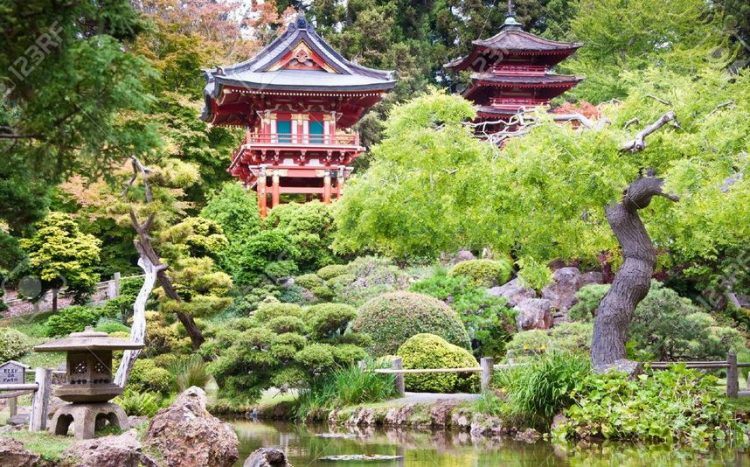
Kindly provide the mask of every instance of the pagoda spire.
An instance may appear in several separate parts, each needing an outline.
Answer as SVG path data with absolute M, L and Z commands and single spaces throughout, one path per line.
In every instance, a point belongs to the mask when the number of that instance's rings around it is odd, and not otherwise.
M 517 21 L 515 17 L 515 13 L 512 0 L 507 0 L 507 9 L 506 18 L 501 30 L 507 28 L 515 27 L 520 29 L 523 25 Z

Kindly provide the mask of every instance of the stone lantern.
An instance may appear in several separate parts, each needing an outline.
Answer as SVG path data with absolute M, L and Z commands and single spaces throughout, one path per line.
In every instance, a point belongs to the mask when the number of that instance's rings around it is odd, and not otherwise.
M 73 422 L 76 439 L 93 439 L 95 430 L 102 428 L 108 423 L 123 429 L 128 429 L 127 415 L 119 406 L 108 401 L 122 393 L 123 388 L 113 383 L 112 366 L 113 350 L 139 350 L 145 346 L 126 339 L 113 338 L 102 332 L 96 332 L 88 327 L 84 332 L 74 333 L 67 337 L 55 340 L 35 347 L 36 352 L 67 352 L 66 383 L 54 389 L 54 395 L 69 403 L 60 407 L 54 414 L 49 430 L 59 435 L 67 434 L 69 426 Z

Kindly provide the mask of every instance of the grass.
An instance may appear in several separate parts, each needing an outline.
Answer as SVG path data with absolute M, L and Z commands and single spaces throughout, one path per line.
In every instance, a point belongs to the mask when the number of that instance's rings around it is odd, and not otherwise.
M 50 311 L 33 314 L 28 314 L 0 320 L 0 327 L 11 327 L 31 337 L 48 339 L 46 333 L 46 321 L 53 313 Z
M 22 430 L 0 433 L 0 436 L 15 439 L 23 443 L 26 449 L 41 456 L 44 460 L 53 461 L 60 460 L 63 452 L 68 448 L 75 443 L 75 438 L 69 437 L 56 436 L 45 432 L 32 432 Z

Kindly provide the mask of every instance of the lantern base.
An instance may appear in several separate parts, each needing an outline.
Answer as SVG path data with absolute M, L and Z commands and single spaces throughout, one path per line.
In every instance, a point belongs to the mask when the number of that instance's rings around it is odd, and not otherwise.
M 56 435 L 67 435 L 70 425 L 74 425 L 74 435 L 76 439 L 91 439 L 95 437 L 95 431 L 109 425 L 115 426 L 122 430 L 129 429 L 128 417 L 121 407 L 113 403 L 78 403 L 62 405 L 55 413 L 48 430 Z
M 55 395 L 66 402 L 81 403 L 89 403 L 106 402 L 121 394 L 124 390 L 119 386 L 111 382 L 106 384 L 65 384 L 55 389 Z

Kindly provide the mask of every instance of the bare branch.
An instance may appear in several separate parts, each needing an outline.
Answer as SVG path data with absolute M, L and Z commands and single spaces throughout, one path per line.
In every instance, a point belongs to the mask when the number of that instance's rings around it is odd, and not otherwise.
M 639 118 L 635 117 L 626 122 L 623 127 L 623 129 L 627 129 L 630 125 L 638 123 L 640 123 L 640 122 Z
M 676 122 L 676 116 L 674 112 L 670 110 L 635 135 L 634 139 L 624 144 L 619 150 L 624 151 L 636 152 L 645 149 L 646 145 L 645 138 L 659 129 L 668 123 L 672 122 Z
M 729 106 L 733 106 L 735 102 L 732 100 L 730 100 L 719 104 L 706 115 L 706 118 L 710 116 L 724 108 Z
M 651 96 L 650 94 L 645 96 L 648 97 L 657 101 L 665 105 L 670 106 L 672 105 L 672 103 L 656 96 L 652 95 Z

